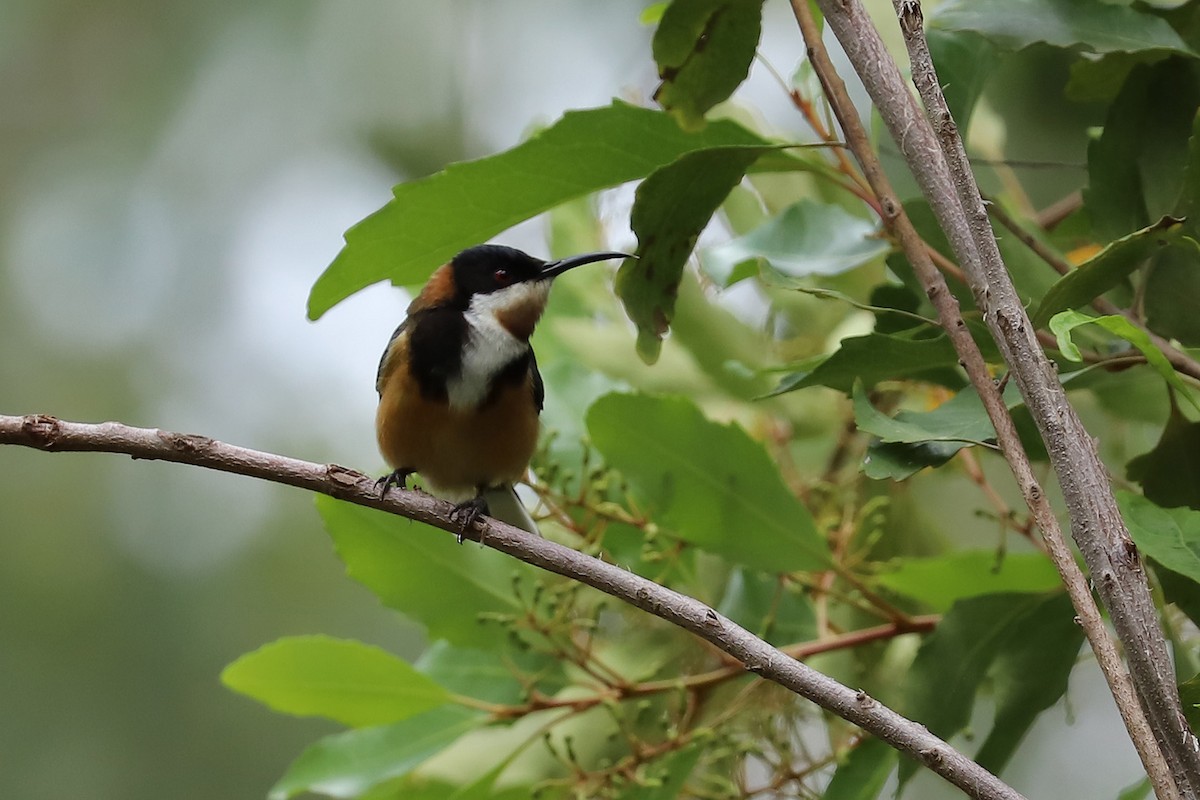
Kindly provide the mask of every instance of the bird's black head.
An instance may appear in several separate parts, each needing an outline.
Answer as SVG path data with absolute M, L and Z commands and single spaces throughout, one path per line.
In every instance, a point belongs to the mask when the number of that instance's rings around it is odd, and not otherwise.
M 452 259 L 451 264 L 456 292 L 460 298 L 468 299 L 473 295 L 491 293 L 517 283 L 547 278 L 543 273 L 545 262 L 514 248 L 498 245 L 480 245 L 462 251 Z
M 520 329 L 530 328 L 546 303 L 552 278 L 574 267 L 606 259 L 629 257 L 622 253 L 608 252 L 584 254 L 548 263 L 511 247 L 496 245 L 480 245 L 463 251 L 433 273 L 421 292 L 409 306 L 409 315 L 435 309 L 452 309 L 463 312 L 471 308 L 487 308 L 494 314 L 510 309 L 521 309 L 512 316 L 531 320 Z

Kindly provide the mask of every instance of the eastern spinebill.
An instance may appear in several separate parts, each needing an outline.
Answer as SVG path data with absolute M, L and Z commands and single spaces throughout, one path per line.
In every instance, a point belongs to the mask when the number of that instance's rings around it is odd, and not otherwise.
M 393 485 L 404 487 L 410 474 L 418 473 L 429 492 L 457 503 L 455 517 L 466 531 L 481 513 L 489 513 L 531 531 L 537 532 L 511 486 L 524 477 L 537 443 L 545 390 L 529 340 L 545 308 L 554 278 L 575 267 L 603 260 L 630 257 L 620 252 L 598 252 L 547 262 L 507 246 L 483 245 L 466 249 L 435 271 L 408 308 L 406 320 L 395 330 L 381 358 L 375 383 L 380 399 L 375 421 L 379 449 L 393 471 L 379 481 L 381 494 Z

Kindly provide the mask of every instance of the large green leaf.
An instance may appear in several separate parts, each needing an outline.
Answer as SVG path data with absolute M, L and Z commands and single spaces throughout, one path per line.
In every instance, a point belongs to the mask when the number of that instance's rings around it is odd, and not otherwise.
M 690 543 L 756 569 L 777 572 L 820 568 L 828 563 L 827 545 L 817 532 L 810 513 L 789 490 L 764 449 L 735 424 L 723 425 L 707 420 L 693 403 L 683 398 L 657 398 L 641 395 L 610 394 L 599 399 L 588 411 L 587 421 L 590 438 L 609 464 L 629 478 L 660 523 Z
M 1163 507 L 1187 506 L 1200 511 L 1200 422 L 1188 421 L 1173 404 L 1171 412 L 1159 441 L 1153 449 L 1130 460 L 1127 465 L 1128 478 L 1141 484 L 1145 497 Z
M 1200 66 L 1190 59 L 1171 58 L 1150 66 L 1141 65 L 1133 69 L 1110 108 L 1101 135 L 1088 146 L 1088 184 L 1084 191 L 1085 206 L 1094 231 L 1104 239 L 1115 239 L 1147 226 L 1155 219 L 1177 213 L 1186 175 L 1184 167 L 1188 162 L 1188 145 L 1200 96 Z
M 945 739 L 966 728 L 979 687 L 990 673 L 997 684 L 997 717 L 985 746 L 994 770 L 1000 768 L 1039 713 L 1058 699 L 1065 689 L 1081 640 L 1070 603 L 1063 594 L 1046 595 L 1005 593 L 984 595 L 957 602 L 921 647 L 909 673 L 907 687 L 909 715 Z M 901 764 L 901 776 L 910 776 L 916 767 L 909 761 Z
M 738 265 L 748 260 L 761 259 L 766 261 L 777 271 L 790 277 L 837 274 L 880 258 L 888 252 L 890 245 L 880 235 L 876 225 L 860 217 L 854 216 L 837 206 L 801 200 L 747 235 L 704 251 L 705 270 L 727 286 Z
M 327 737 L 306 749 L 270 791 L 269 800 L 285 800 L 303 792 L 314 792 L 338 798 L 354 798 L 378 784 L 405 775 L 464 734 L 484 723 L 485 715 L 456 706 L 447 706 L 393 724 L 359 729 Z
M 975 758 L 980 765 L 997 774 L 1008 764 L 1017 747 L 1040 713 L 1054 705 L 1066 692 L 1070 674 L 1084 639 L 1083 629 L 1076 621 L 1074 608 L 1065 592 L 1048 596 L 1014 627 L 989 670 L 996 706 L 992 728 Z
M 387 278 L 397 285 L 417 284 L 458 251 L 484 241 L 515 224 L 573 198 L 645 176 L 689 151 L 716 146 L 767 144 L 762 138 L 731 121 L 716 121 L 697 132 L 684 132 L 668 114 L 617 102 L 607 107 L 567 112 L 558 122 L 525 142 L 499 155 L 453 165 L 429 178 L 397 185 L 392 201 L 345 232 L 346 245 L 314 285 L 309 300 L 309 316 L 314 319 L 352 293 Z
M 1052 563 L 1043 555 L 1037 553 L 1009 554 L 1000 561 L 994 551 L 966 551 L 928 558 L 908 558 L 896 560 L 893 569 L 878 576 L 878 583 L 892 591 L 919 601 L 939 612 L 948 611 L 958 600 L 996 593 L 1042 593 L 1060 587 L 1060 578 Z
M 760 37 L 762 0 L 673 0 L 663 14 L 651 44 L 662 82 L 653 98 L 675 116 L 684 128 L 698 128 L 704 124 L 704 114 L 715 105 L 729 97 L 747 76 Z
M 688 153 L 647 177 L 638 188 L 631 216 L 631 225 L 639 240 L 638 259 L 627 259 L 620 268 L 616 280 L 616 290 L 638 330 L 637 347 L 639 355 L 649 363 L 656 361 L 661 349 L 661 343 L 674 313 L 675 301 L 684 266 L 700 233 L 732 189 L 741 181 L 750 165 L 773 148 L 736 146 L 700 150 Z
M 1183 232 L 1183 220 L 1171 217 L 1164 217 L 1154 224 L 1108 244 L 1101 252 L 1059 279 L 1045 294 L 1032 320 L 1035 327 L 1044 328 L 1054 314 L 1067 309 L 1074 309 L 1086 304 L 1113 288 L 1160 250 L 1181 239 Z M 1200 256 L 1200 247 L 1194 240 L 1184 239 L 1181 246 Z
M 1196 582 L 1200 582 L 1200 511 L 1184 507 L 1178 508 L 1163 508 L 1142 496 L 1128 492 L 1122 491 L 1117 493 L 1118 502 L 1131 536 L 1140 550 L 1163 566 Z
M 479 615 L 491 613 L 519 613 L 523 610 L 513 591 L 514 576 L 521 575 L 532 581 L 534 569 L 490 549 L 468 544 L 459 545 L 451 535 L 386 513 L 343 502 L 321 495 L 316 498 L 317 506 L 349 575 L 375 592 L 385 604 L 424 624 L 432 638 L 442 638 L 458 645 L 489 649 L 504 646 L 508 639 L 507 630 L 496 624 L 482 624 Z
M 884 334 L 874 333 L 842 340 L 839 349 L 813 367 L 785 376 L 772 394 L 779 394 L 811 386 L 823 385 L 849 394 L 855 382 L 860 380 L 869 387 L 883 380 L 903 378 L 915 378 L 931 380 L 957 388 L 966 383 L 957 371 L 958 356 L 951 342 L 944 334 L 928 338 L 916 338 L 913 334 L 920 331 L 907 331 L 900 334 Z
M 929 28 L 976 32 L 1003 48 L 1018 49 L 1037 43 L 1098 53 L 1127 52 L 1156 49 L 1190 53 L 1188 46 L 1166 21 L 1157 16 L 1140 12 L 1129 6 L 1077 0 L 1012 0 L 1006 3 L 997 3 L 992 0 L 952 0 L 939 6 L 929 19 Z
M 451 698 L 446 690 L 397 657 L 379 648 L 354 641 L 321 636 L 298 636 L 277 640 L 239 658 L 223 671 L 221 678 L 226 685 L 278 711 L 300 716 L 323 716 L 353 727 L 361 727 L 399 721 L 447 703 Z

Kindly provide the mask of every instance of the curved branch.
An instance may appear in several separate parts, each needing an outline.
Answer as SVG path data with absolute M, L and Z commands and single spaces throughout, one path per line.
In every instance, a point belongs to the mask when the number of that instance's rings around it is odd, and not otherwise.
M 778 650 L 700 602 L 613 565 L 489 518 L 463 534 L 469 539 L 546 570 L 586 584 L 696 634 L 743 663 L 745 669 L 782 686 L 857 725 L 932 769 L 973 797 L 991 800 L 1023 800 L 1020 794 L 936 736 L 865 694 L 843 685 Z M 48 451 L 91 451 L 124 454 L 137 458 L 178 462 L 291 485 L 419 521 L 458 535 L 461 526 L 450 519 L 452 504 L 418 492 L 394 490 L 381 498 L 371 477 L 339 465 L 314 463 L 230 445 L 202 436 L 126 426 L 115 422 L 96 424 L 69 422 L 45 415 L 0 416 L 0 444 L 15 444 Z

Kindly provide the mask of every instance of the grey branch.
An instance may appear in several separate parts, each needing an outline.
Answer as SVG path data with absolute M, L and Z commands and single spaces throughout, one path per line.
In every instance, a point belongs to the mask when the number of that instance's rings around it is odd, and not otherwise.
M 977 302 L 1046 444 L 1066 502 L 1073 536 L 1082 553 L 1126 651 L 1136 692 L 1182 796 L 1193 796 L 1193 787 L 1200 787 L 1200 753 L 1183 717 L 1167 651 L 1148 588 L 1144 569 L 1121 518 L 1094 443 L 1067 400 L 1053 365 L 1042 351 L 1002 261 L 958 132 L 945 103 L 927 53 L 916 55 L 927 63 L 914 63 L 914 77 L 932 123 L 920 110 L 859 0 L 818 0 L 820 7 L 908 163 L 968 277 Z M 919 1 L 905 0 L 897 5 L 906 39 L 922 38 Z
M 783 653 L 700 602 L 603 561 L 489 518 L 464 536 L 527 563 L 583 583 L 696 634 L 738 660 L 749 671 L 777 683 L 862 728 L 946 778 L 974 798 L 994 800 L 1021 800 L 1021 795 L 941 739 L 862 692 L 851 689 Z M 126 454 L 134 458 L 171 461 L 283 483 L 419 521 L 456 534 L 461 529 L 450 517 L 453 505 L 419 492 L 393 490 L 381 499 L 372 477 L 342 466 L 309 462 L 222 443 L 203 436 L 132 427 L 114 422 L 95 424 L 69 422 L 45 415 L 0 416 L 0 444 L 15 444 L 48 451 L 90 451 Z

